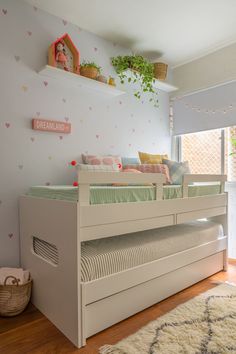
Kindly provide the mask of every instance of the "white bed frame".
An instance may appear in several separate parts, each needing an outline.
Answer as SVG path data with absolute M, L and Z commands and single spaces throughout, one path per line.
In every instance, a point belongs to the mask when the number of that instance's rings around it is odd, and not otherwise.
M 88 337 L 142 310 L 191 285 L 223 269 L 227 270 L 227 195 L 224 191 L 225 175 L 185 175 L 183 185 L 183 199 L 162 200 L 164 176 L 159 174 L 110 173 L 81 171 L 78 176 L 79 184 L 79 202 L 55 200 L 25 196 L 20 197 L 21 266 L 30 270 L 34 282 L 32 301 L 39 310 L 44 314 L 78 347 L 84 346 Z M 81 242 L 166 226 L 179 224 L 201 218 L 208 218 L 221 223 L 224 229 L 224 237 L 157 260 L 146 264 L 82 284 L 80 266 Z M 156 200 L 143 202 L 89 205 L 90 184 L 122 183 L 154 183 L 156 187 Z M 55 245 L 58 251 L 59 259 L 58 265 L 52 264 L 34 253 L 32 243 L 33 236 Z M 188 185 L 192 182 L 221 182 L 221 194 L 188 198 Z

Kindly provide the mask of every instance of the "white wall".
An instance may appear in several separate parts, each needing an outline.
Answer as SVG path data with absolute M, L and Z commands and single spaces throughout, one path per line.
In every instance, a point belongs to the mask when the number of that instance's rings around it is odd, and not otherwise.
M 139 149 L 144 151 L 166 153 L 170 153 L 169 119 L 169 99 L 167 93 L 159 93 L 159 109 L 154 108 L 147 98 L 140 102 L 134 97 L 130 88 L 126 87 L 128 94 L 115 98 L 108 96 L 99 95 L 81 88 L 76 89 L 52 79 L 47 80 L 48 84 L 44 84 L 45 79 L 35 72 L 46 64 L 47 49 L 54 40 L 67 32 L 70 36 L 80 51 L 81 59 L 93 60 L 103 67 L 104 75 L 115 75 L 110 63 L 110 57 L 125 54 L 128 50 L 120 47 L 114 43 L 108 42 L 71 24 L 65 22 L 61 19 L 54 17 L 19 0 L 0 0 L 0 155 L 0 265 L 15 266 L 19 261 L 19 247 L 18 198 L 21 194 L 26 192 L 30 186 L 35 185 L 72 183 L 74 178 L 72 170 L 68 168 L 68 162 L 79 157 L 82 152 L 136 156 Z M 58 120 L 64 120 L 68 118 L 72 125 L 72 134 L 60 138 L 60 134 L 35 132 L 31 130 L 31 118 L 36 116 Z

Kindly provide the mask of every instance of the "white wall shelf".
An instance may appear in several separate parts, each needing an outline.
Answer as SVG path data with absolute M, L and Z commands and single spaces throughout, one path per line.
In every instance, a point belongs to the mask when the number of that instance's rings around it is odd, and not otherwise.
M 156 89 L 167 92 L 168 93 L 178 90 L 178 88 L 164 81 L 159 80 L 155 79 L 154 86 Z M 128 77 L 132 77 L 132 75 L 134 75 L 132 70 L 129 69 L 125 71 Z
M 178 88 L 164 81 L 159 80 L 155 79 L 154 87 L 162 91 L 168 92 L 168 93 L 178 90 Z
M 39 72 L 39 74 L 45 77 L 48 77 L 56 79 L 61 81 L 61 82 L 65 81 L 71 85 L 79 87 L 85 87 L 89 89 L 94 90 L 101 93 L 113 96 L 117 96 L 127 93 L 124 91 L 120 90 L 115 87 L 108 84 L 103 83 L 96 80 L 90 79 L 83 76 L 62 70 L 48 65 L 45 65 Z

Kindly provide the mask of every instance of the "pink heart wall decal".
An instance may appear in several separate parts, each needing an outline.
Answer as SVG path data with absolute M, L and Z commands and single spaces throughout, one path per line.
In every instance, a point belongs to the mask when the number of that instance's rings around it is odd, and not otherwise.
M 26 85 L 22 85 L 21 89 L 25 92 L 27 92 L 28 91 L 28 87 Z
M 5 127 L 8 128 L 10 128 L 10 123 L 5 123 Z
M 48 86 L 48 82 L 47 81 L 43 81 L 44 86 L 47 87 Z
M 9 233 L 8 236 L 10 239 L 13 237 L 13 233 Z

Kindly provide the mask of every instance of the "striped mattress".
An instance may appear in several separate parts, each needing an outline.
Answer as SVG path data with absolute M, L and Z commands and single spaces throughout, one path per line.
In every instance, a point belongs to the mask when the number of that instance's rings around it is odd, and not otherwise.
M 184 224 L 145 231 L 119 236 L 84 242 L 82 244 L 81 266 L 82 270 L 82 281 L 87 282 L 135 267 L 158 259 L 217 239 L 223 236 L 223 230 L 222 225 L 210 221 L 200 220 Z
M 155 187 L 151 186 L 90 186 L 90 204 L 120 203 L 123 202 L 133 202 L 150 201 L 155 199 Z M 68 186 L 35 186 L 30 188 L 27 194 L 30 196 L 35 197 L 71 201 L 78 201 L 78 187 Z M 220 184 L 195 184 L 193 185 L 189 185 L 188 190 L 188 196 L 192 197 L 220 194 Z M 163 188 L 163 199 L 169 199 L 182 198 L 182 185 L 165 185 Z

